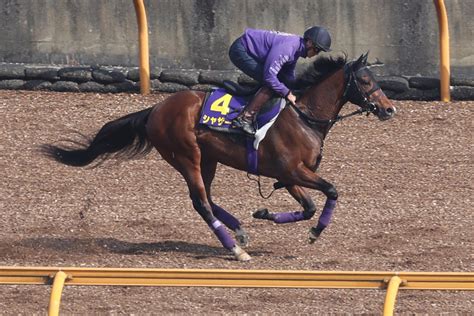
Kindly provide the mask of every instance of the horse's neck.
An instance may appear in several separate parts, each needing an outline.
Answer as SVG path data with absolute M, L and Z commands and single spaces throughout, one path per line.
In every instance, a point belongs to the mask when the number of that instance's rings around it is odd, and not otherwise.
M 299 102 L 300 103 L 305 105 L 307 109 L 315 119 L 335 119 L 339 113 L 342 107 L 342 99 L 344 92 L 345 85 L 344 74 L 344 70 L 340 69 L 329 76 L 327 78 L 317 85 L 308 89 Z

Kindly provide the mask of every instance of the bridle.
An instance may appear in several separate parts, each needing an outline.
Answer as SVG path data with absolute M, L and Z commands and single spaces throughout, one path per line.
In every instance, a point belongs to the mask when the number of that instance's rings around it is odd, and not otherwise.
M 360 68 L 355 72 L 352 68 L 353 62 L 345 64 L 344 69 L 344 75 L 345 87 L 341 102 L 343 104 L 350 100 L 355 104 L 359 106 L 359 109 L 351 113 L 344 115 L 339 115 L 334 119 L 319 119 L 312 117 L 293 104 L 288 102 L 303 120 L 311 127 L 324 125 L 328 125 L 328 129 L 335 123 L 347 118 L 355 115 L 375 113 L 379 110 L 375 103 L 369 100 L 370 96 L 377 91 L 381 89 L 379 85 L 373 80 L 374 86 L 370 90 L 366 92 L 361 89 L 357 75 L 360 72 L 368 70 L 367 66 Z M 357 96 L 355 100 L 354 99 L 355 94 Z
M 378 109 L 375 103 L 369 100 L 370 96 L 377 91 L 381 89 L 374 79 L 373 81 L 373 87 L 368 91 L 363 91 L 360 86 L 359 81 L 357 74 L 364 71 L 368 72 L 367 66 L 362 67 L 355 71 L 351 68 L 353 63 L 349 63 L 344 66 L 344 71 L 346 86 L 342 98 L 342 102 L 344 103 L 352 99 L 354 104 L 358 105 L 362 109 L 362 113 L 367 112 L 368 114 L 372 113 L 376 113 Z M 354 91 L 354 87 L 355 85 L 357 99 L 353 100 L 354 95 L 349 94 Z

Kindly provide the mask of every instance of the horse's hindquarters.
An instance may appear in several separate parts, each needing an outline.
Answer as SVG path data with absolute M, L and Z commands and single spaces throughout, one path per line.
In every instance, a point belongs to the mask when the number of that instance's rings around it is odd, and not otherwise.
M 178 150 L 178 148 L 185 148 L 191 146 L 196 143 L 194 131 L 198 118 L 201 104 L 204 98 L 205 94 L 201 92 L 191 91 L 182 91 L 173 94 L 160 103 L 155 106 L 149 117 L 147 124 L 147 135 L 156 148 L 160 150 L 167 147 L 171 150 Z

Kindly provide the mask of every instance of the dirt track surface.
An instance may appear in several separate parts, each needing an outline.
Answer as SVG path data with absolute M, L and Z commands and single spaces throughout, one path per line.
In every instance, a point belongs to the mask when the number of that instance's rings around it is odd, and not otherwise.
M 87 267 L 188 268 L 363 271 L 422 271 L 471 272 L 474 266 L 473 139 L 474 102 L 394 102 L 399 111 L 395 119 L 385 122 L 361 116 L 337 124 L 327 138 L 320 173 L 338 188 L 340 197 L 332 223 L 315 245 L 307 244 L 307 232 L 316 220 L 283 225 L 253 219 L 251 213 L 262 206 L 274 211 L 299 210 L 298 205 L 285 190 L 279 190 L 267 201 L 259 197 L 255 183 L 247 179 L 246 174 L 220 165 L 213 187 L 215 201 L 238 217 L 252 238 L 248 250 L 253 260 L 247 263 L 236 262 L 222 247 L 192 207 L 184 180 L 154 151 L 145 158 L 119 163 L 110 161 L 95 169 L 74 168 L 58 164 L 39 155 L 35 148 L 41 144 L 54 142 L 71 135 L 70 129 L 92 136 L 104 123 L 120 116 L 145 108 L 163 99 L 166 95 L 145 96 L 125 94 L 106 95 L 15 91 L 0 91 L 1 138 L 0 142 L 1 196 L 0 266 L 64 266 Z M 192 288 L 90 287 L 65 287 L 60 311 L 66 314 L 300 314 L 357 313 L 381 314 L 385 292 L 372 290 L 238 289 Z M 474 310 L 474 293 L 466 291 L 401 291 L 397 297 L 396 314 L 471 314 Z M 49 297 L 49 286 L 2 286 L 0 290 L 0 314 L 46 314 Z M 320 211 L 325 196 L 314 191 L 313 196 Z M 270 193 L 272 179 L 263 178 L 264 193 Z M 349 105 L 344 111 L 354 110 Z

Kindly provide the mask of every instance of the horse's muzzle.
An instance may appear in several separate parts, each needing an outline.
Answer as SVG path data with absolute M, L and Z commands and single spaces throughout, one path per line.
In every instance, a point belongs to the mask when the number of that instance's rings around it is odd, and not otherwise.
M 380 119 L 378 120 L 384 121 L 390 119 L 394 117 L 397 111 L 395 107 L 394 106 L 390 106 L 386 107 L 376 106 L 376 110 L 373 113 Z

